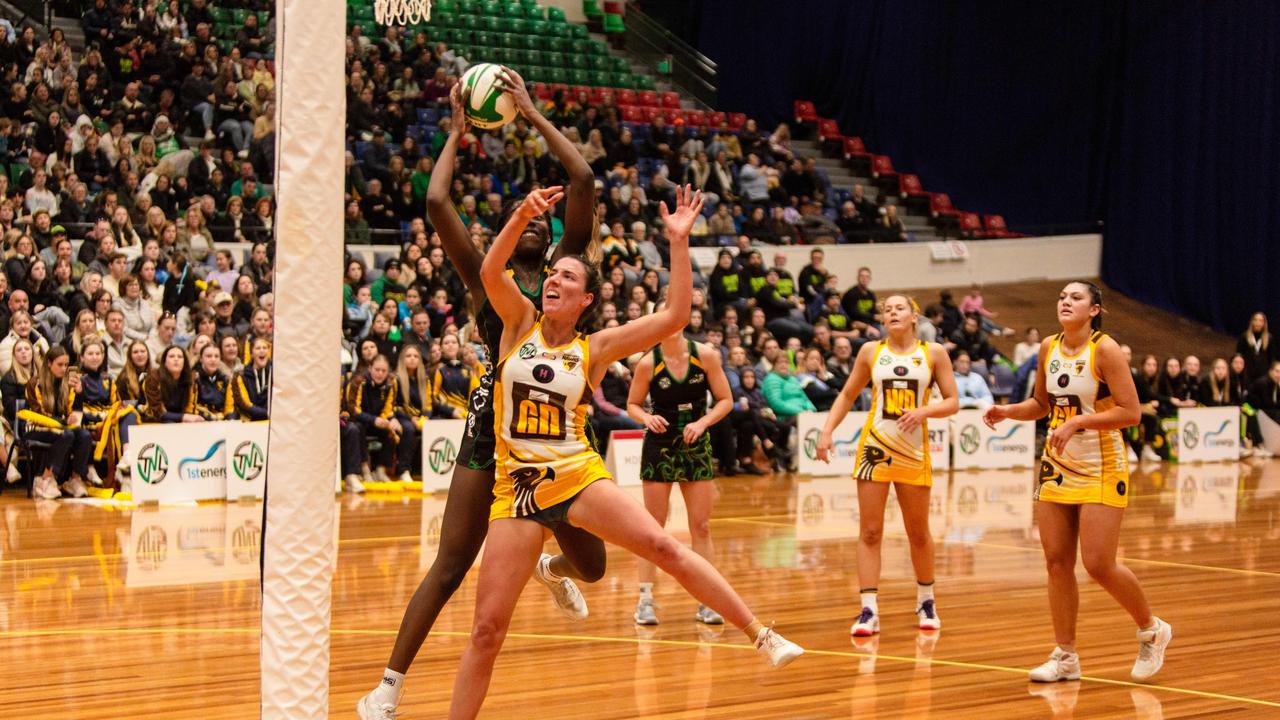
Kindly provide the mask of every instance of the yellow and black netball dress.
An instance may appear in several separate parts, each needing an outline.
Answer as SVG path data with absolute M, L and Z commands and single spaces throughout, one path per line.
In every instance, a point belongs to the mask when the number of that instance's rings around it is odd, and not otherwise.
M 710 480 L 713 475 L 711 443 L 709 433 L 704 433 L 691 445 L 684 443 L 683 432 L 687 425 L 706 415 L 709 384 L 706 372 L 700 361 L 696 343 L 689 341 L 689 363 L 683 378 L 676 378 L 665 363 L 660 345 L 653 350 L 654 368 L 649 389 L 654 414 L 667 420 L 667 430 L 661 434 L 646 430 L 642 447 L 641 478 L 646 481 L 667 482 Z
M 1100 503 L 1115 507 L 1127 507 L 1128 467 L 1124 440 L 1119 430 L 1084 430 L 1074 434 L 1059 455 L 1046 443 L 1041 462 L 1036 493 L 1037 500 L 1067 504 Z M 1101 412 L 1114 407 L 1114 400 L 1107 385 L 1097 372 L 1097 345 L 1105 335 L 1094 331 L 1085 347 L 1077 355 L 1067 356 L 1061 346 L 1061 333 L 1051 338 L 1044 371 L 1050 406 L 1049 433 L 1074 416 Z
M 497 470 L 490 519 L 528 517 L 571 499 L 596 480 L 611 478 L 603 462 L 588 440 L 587 413 L 592 392 L 589 382 L 590 362 L 587 336 L 578 333 L 566 346 L 548 346 L 542 335 L 543 317 L 539 314 L 532 328 L 497 365 L 494 389 Z
M 871 408 L 859 440 L 854 478 L 858 480 L 901 483 L 931 487 L 932 482 L 927 423 L 923 422 L 911 433 L 903 433 L 898 427 L 898 421 L 905 413 L 926 405 L 934 379 L 926 342 L 919 342 L 908 354 L 900 355 L 891 351 L 886 341 L 881 340 L 872 359 L 871 377 L 873 394 Z

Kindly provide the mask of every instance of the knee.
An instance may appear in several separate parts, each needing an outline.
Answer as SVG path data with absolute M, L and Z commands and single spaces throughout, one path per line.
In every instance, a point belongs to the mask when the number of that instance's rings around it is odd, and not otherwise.
M 1085 569 L 1090 576 L 1096 580 L 1105 580 L 1111 574 L 1115 567 L 1115 563 L 1114 559 L 1103 555 L 1085 554 L 1083 558 L 1083 562 Z
M 500 616 L 477 610 L 477 615 L 473 625 L 471 636 L 471 644 L 476 651 L 489 656 L 496 656 L 500 650 L 506 635 L 509 619 Z
M 470 568 L 470 564 L 454 560 L 443 559 L 438 557 L 428 573 L 425 584 L 431 587 L 439 597 L 449 598 L 460 588 Z
M 665 569 L 679 562 L 684 547 L 672 537 L 664 532 L 657 534 L 647 541 L 647 553 L 651 562 Z
M 1067 552 L 1045 552 L 1045 563 L 1048 573 L 1052 575 L 1073 574 L 1075 571 L 1075 559 L 1074 554 Z
M 702 518 L 696 519 L 690 518 L 689 523 L 689 530 L 692 537 L 697 540 L 705 540 L 710 538 L 710 518 Z
M 881 542 L 883 535 L 883 527 L 878 525 L 864 524 L 860 530 L 859 541 L 865 545 L 872 546 L 878 546 Z
M 603 551 L 597 554 L 593 553 L 589 557 L 583 558 L 574 558 L 573 563 L 583 581 L 587 583 L 595 583 L 602 579 L 606 570 L 606 556 Z
M 908 539 L 911 546 L 915 548 L 921 548 L 926 547 L 931 544 L 932 540 L 931 536 L 927 527 L 919 527 L 915 528 L 911 528 L 907 530 Z

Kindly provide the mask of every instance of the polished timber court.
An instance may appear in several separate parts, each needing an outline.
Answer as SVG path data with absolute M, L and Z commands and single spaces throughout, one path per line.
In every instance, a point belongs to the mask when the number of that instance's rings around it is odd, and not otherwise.
M 592 616 L 577 626 L 559 617 L 542 587 L 532 583 L 523 596 L 482 717 L 575 718 L 1280 718 L 1280 685 L 1274 682 L 1276 597 L 1280 597 L 1280 461 L 1196 466 L 1148 465 L 1136 472 L 1119 552 L 1141 577 L 1156 611 L 1176 628 L 1166 666 L 1150 686 L 1127 679 L 1137 646 L 1129 619 L 1083 572 L 1079 644 L 1085 679 L 1040 687 L 1026 683 L 1025 670 L 1042 662 L 1053 645 L 1031 497 L 1032 471 L 953 472 L 937 479 L 931 524 L 937 547 L 941 632 L 923 636 L 914 627 L 914 585 L 901 524 L 892 499 L 887 513 L 881 593 L 882 635 L 853 644 L 847 631 L 856 614 L 857 501 L 851 479 L 798 476 L 722 479 L 713 528 L 719 565 L 759 615 L 808 648 L 808 654 L 783 671 L 770 671 L 732 628 L 717 637 L 692 622 L 696 604 L 665 576 L 655 591 L 662 625 L 642 633 L 632 624 L 636 564 L 629 554 L 610 548 L 608 575 L 585 590 Z M 52 501 L 32 502 L 11 491 L 0 497 L 0 718 L 257 718 L 259 594 L 257 576 L 260 505 L 122 510 Z M 433 556 L 444 498 L 404 494 L 340 498 L 332 625 L 331 718 L 353 718 L 353 703 L 379 678 L 406 602 Z M 410 674 L 403 712 L 412 718 L 443 717 L 474 605 L 474 570 L 441 619 Z M 670 525 L 683 535 L 684 515 L 676 502 Z

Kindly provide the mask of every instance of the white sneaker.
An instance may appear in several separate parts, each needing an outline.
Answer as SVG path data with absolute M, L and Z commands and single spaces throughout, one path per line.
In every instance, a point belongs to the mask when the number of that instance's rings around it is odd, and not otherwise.
M 766 658 L 772 668 L 780 668 L 786 666 L 804 653 L 803 648 L 786 639 L 770 627 L 760 629 L 755 642 L 755 646 L 758 652 Z
M 1141 455 L 1141 459 L 1144 461 L 1161 462 L 1162 460 L 1160 456 L 1152 450 L 1151 446 L 1144 445 Z
M 924 601 L 921 605 L 917 607 L 916 612 L 918 619 L 918 628 L 922 630 L 936 630 L 940 629 L 940 619 L 937 613 L 935 601 L 932 598 Z
M 373 470 L 372 477 L 375 482 L 388 482 L 389 478 L 384 467 L 378 467 Z
M 54 478 L 50 476 L 40 476 L 35 479 L 32 495 L 37 499 L 47 499 L 45 500 L 59 499 L 62 494 Z
M 878 614 L 869 607 L 864 607 L 855 623 L 851 626 L 850 635 L 858 637 L 865 637 L 873 635 L 880 632 L 880 620 Z
M 374 703 L 376 702 L 372 699 L 373 692 L 361 698 L 357 705 L 357 712 L 360 720 L 395 720 L 397 713 L 396 705 Z
M 97 487 L 102 487 L 103 483 L 101 478 L 92 464 L 90 464 L 85 479 L 88 484 Z
M 1157 673 L 1161 668 L 1164 662 L 1165 651 L 1171 640 L 1173 635 L 1172 629 L 1170 625 L 1157 617 L 1155 621 L 1155 627 L 1148 630 L 1139 630 L 1136 635 L 1140 643 L 1139 653 L 1131 671 L 1131 678 L 1138 682 L 1145 682 Z
M 641 626 L 655 626 L 660 623 L 656 615 L 654 601 L 650 598 L 643 598 L 638 601 L 633 617 L 635 624 Z
M 1064 651 L 1056 646 L 1049 659 L 1038 667 L 1030 671 L 1029 678 L 1031 682 L 1051 682 L 1080 680 L 1081 672 L 1078 654 Z
M 355 474 L 350 474 L 344 477 L 344 488 L 347 492 L 359 494 L 365 492 L 365 488 L 359 476 Z
M 22 478 L 22 476 L 15 459 L 11 457 L 6 474 L 6 481 L 11 484 L 19 482 Z
M 724 625 L 724 618 L 714 610 L 704 605 L 700 604 L 695 616 L 696 621 L 705 625 Z
M 581 620 L 587 617 L 589 613 L 585 599 L 572 579 L 568 578 L 553 579 L 549 575 L 549 562 L 552 557 L 543 552 L 535 569 L 535 578 L 550 590 L 560 612 L 568 618 L 575 620 Z
M 204 136 L 204 140 L 213 140 L 216 136 L 211 129 L 206 129 Z
M 83 480 L 78 476 L 74 475 L 63 484 L 63 489 L 74 498 L 82 498 L 88 495 L 87 489 Z
M 1140 460 L 1138 456 L 1131 446 L 1127 450 L 1127 459 L 1130 464 L 1136 463 Z
M 1273 458 L 1276 456 L 1268 449 L 1264 447 L 1255 447 L 1254 452 L 1254 456 L 1266 459 Z
M 399 482 L 405 483 L 414 482 L 411 473 L 407 470 L 403 471 L 398 478 Z

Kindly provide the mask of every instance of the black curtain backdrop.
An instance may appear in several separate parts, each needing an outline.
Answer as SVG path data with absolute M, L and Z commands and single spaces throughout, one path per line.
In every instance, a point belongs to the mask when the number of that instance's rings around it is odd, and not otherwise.
M 1128 295 L 1236 333 L 1259 308 L 1280 321 L 1280 90 L 1280 3 L 1257 0 L 1165 0 L 1090 0 L 1074 3 L 896 0 L 647 0 L 642 6 L 668 19 L 720 67 L 720 109 L 748 112 L 768 127 L 791 116 L 793 99 L 813 99 L 821 115 L 838 119 L 845 134 L 861 135 L 873 152 L 891 155 L 897 169 L 918 174 L 927 189 L 948 192 L 958 207 L 978 213 L 1002 213 L 1011 225 L 1027 227 L 1103 220 L 1105 224 L 1103 279 Z

